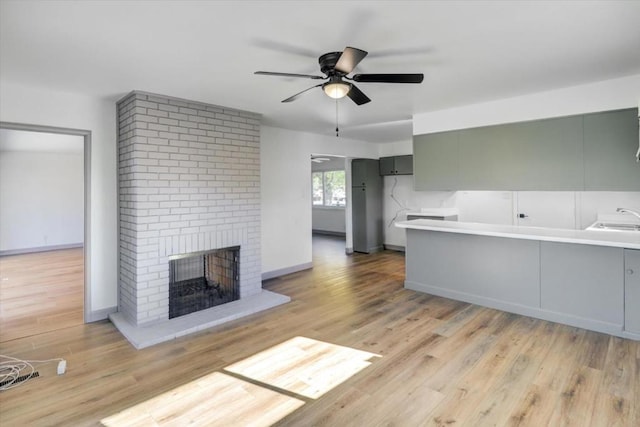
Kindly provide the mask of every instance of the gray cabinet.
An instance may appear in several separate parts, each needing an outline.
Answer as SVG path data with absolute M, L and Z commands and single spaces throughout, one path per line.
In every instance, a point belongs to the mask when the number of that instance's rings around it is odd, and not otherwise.
M 640 191 L 640 165 L 635 161 L 634 156 L 638 148 L 638 122 L 636 109 L 626 110 L 584 115 L 584 162 L 585 190 L 592 191 L 612 190 L 621 191 Z
M 458 188 L 469 190 L 501 190 L 513 188 L 520 183 L 519 175 L 522 161 L 514 143 L 517 137 L 515 125 L 500 125 L 459 131 L 458 154 L 459 152 Z
M 379 171 L 381 176 L 398 175 L 413 175 L 413 155 L 404 155 L 400 156 L 384 157 L 380 158 L 380 166 Z
M 539 247 L 537 241 L 407 229 L 406 276 L 406 284 L 428 284 L 432 287 L 448 291 L 443 296 L 460 299 L 475 303 L 483 303 L 491 301 L 501 301 L 524 306 L 539 307 L 539 269 L 538 259 Z M 427 292 L 435 290 L 428 288 Z
M 414 160 L 414 188 L 417 190 L 450 190 L 463 189 L 458 184 L 458 132 L 453 131 L 446 132 L 414 136 L 413 142 Z
M 635 162 L 634 155 L 638 147 L 637 108 L 615 111 L 532 121 L 414 136 L 414 186 L 416 190 L 543 190 L 561 191 L 600 190 L 633 191 L 640 190 L 640 165 Z
M 623 248 L 618 248 L 564 243 L 540 242 L 540 284 L 541 308 L 544 310 L 622 327 L 624 314 L 623 278 Z
M 636 250 L 626 249 L 624 253 L 625 274 L 624 278 L 625 288 L 625 330 L 632 333 L 640 334 L 640 250 Z
M 395 164 L 394 157 L 381 157 L 379 160 L 379 171 L 381 176 L 395 175 Z
M 581 116 L 559 118 L 486 127 L 459 131 L 459 188 L 471 190 L 573 190 L 583 187 L 582 120 Z
M 582 189 L 584 184 L 583 169 L 583 133 L 581 116 L 572 116 L 514 124 L 512 160 L 516 160 L 518 171 L 510 177 L 515 181 L 512 187 L 518 190 L 549 190 L 556 191 Z
M 351 166 L 352 181 L 351 185 L 354 187 L 359 187 L 366 186 L 368 181 L 371 177 L 374 172 L 378 176 L 378 161 L 369 159 L 353 159 Z
M 351 164 L 352 174 L 352 215 L 353 251 L 367 253 L 376 252 L 382 249 L 382 178 L 379 173 L 379 161 L 368 159 L 354 159 Z
M 640 340 L 640 250 L 592 245 L 487 236 L 418 229 L 408 226 L 407 231 L 405 288 L 414 290 L 583 328 Z

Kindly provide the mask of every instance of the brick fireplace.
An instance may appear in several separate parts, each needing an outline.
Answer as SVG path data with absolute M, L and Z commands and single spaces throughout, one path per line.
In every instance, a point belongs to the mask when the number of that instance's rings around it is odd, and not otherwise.
M 261 283 L 260 234 L 260 173 L 259 114 L 164 96 L 133 91 L 118 102 L 119 211 L 119 312 L 116 317 L 119 322 L 126 321 L 130 326 L 137 327 L 161 323 L 169 320 L 169 259 L 197 253 L 237 246 L 239 254 L 239 300 L 263 293 Z

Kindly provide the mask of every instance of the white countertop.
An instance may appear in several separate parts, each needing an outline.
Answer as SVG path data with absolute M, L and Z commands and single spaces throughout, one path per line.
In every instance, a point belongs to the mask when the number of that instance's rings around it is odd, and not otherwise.
M 454 216 L 459 215 L 459 210 L 456 208 L 423 208 L 418 211 L 410 211 L 406 212 L 406 215 L 416 216 L 435 217 L 441 217 Z
M 419 219 L 409 221 L 399 222 L 395 225 L 401 228 L 477 235 L 557 242 L 617 247 L 632 249 L 640 249 L 640 232 L 598 231 L 562 229 L 490 224 Z

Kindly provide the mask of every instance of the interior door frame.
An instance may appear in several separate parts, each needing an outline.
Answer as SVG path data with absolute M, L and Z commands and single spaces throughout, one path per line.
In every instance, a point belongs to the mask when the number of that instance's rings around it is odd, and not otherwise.
M 353 252 L 352 219 L 352 204 L 351 161 L 353 158 L 345 155 L 337 154 L 329 154 L 325 153 L 321 154 L 315 152 L 311 152 L 310 156 L 341 158 L 344 162 L 345 180 L 345 205 L 344 209 L 345 221 L 345 254 L 350 256 Z M 311 230 L 313 230 L 313 203 L 310 204 L 311 224 Z M 311 177 L 313 173 L 313 163 L 309 162 L 310 167 L 309 176 Z M 313 184 L 310 184 L 311 200 L 313 196 Z
M 90 223 L 91 213 L 91 130 L 66 128 L 29 124 L 6 122 L 0 121 L 0 128 L 4 129 L 47 133 L 62 134 L 76 136 L 82 136 L 84 140 L 83 154 L 84 158 L 83 164 L 84 174 L 84 237 L 83 245 L 84 269 L 84 297 L 83 318 L 85 324 L 91 322 L 91 290 L 90 281 L 91 273 L 90 269 L 91 263 L 91 221 Z

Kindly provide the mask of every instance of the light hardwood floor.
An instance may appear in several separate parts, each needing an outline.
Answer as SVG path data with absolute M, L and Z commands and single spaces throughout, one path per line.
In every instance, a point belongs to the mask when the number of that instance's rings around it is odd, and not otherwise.
M 333 238 L 314 239 L 314 269 L 267 281 L 264 288 L 291 296 L 293 302 L 208 331 L 138 351 L 132 348 L 108 321 L 68 328 L 0 344 L 0 353 L 16 357 L 38 359 L 66 357 L 69 371 L 63 376 L 55 376 L 55 366 L 41 366 L 41 376 L 13 390 L 0 393 L 0 425 L 97 425 L 102 420 L 106 425 L 184 425 L 192 420 L 207 425 L 219 425 L 346 426 L 472 426 L 507 425 L 640 426 L 640 343 L 633 341 L 476 306 L 403 289 L 404 255 L 386 251 L 380 254 L 344 256 L 344 243 Z
M 84 272 L 83 248 L 68 249 L 0 257 L 0 342 L 38 334 L 49 331 L 83 324 Z

